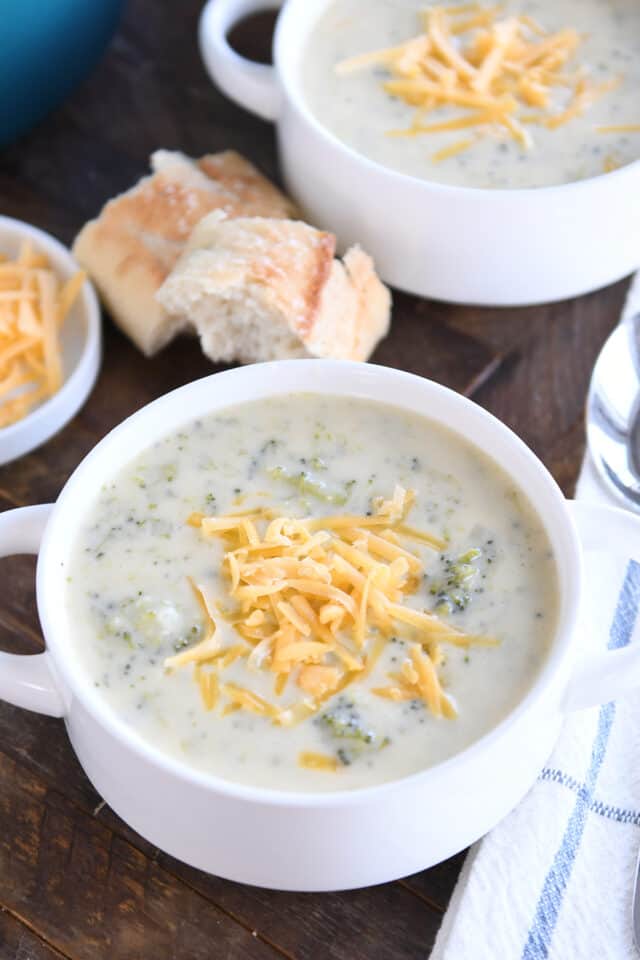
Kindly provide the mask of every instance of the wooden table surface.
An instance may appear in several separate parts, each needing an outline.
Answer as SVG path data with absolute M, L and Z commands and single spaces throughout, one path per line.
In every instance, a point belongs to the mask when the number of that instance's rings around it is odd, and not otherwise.
M 427 957 L 464 855 L 425 872 L 376 888 L 340 894 L 304 895 L 269 892 L 217 879 L 177 862 L 139 837 L 101 802 L 72 753 L 62 723 L 0 703 L 0 958 L 119 960 L 179 958 L 332 958 L 336 960 L 404 960 Z M 148 155 L 158 147 L 180 149 L 193 156 L 234 146 L 277 178 L 273 130 L 228 102 L 207 80 L 195 46 L 200 0 L 130 0 L 121 27 L 104 59 L 74 96 L 27 137 L 0 155 L 0 212 L 27 220 L 70 242 L 80 226 L 112 195 L 130 186 L 147 168 Z M 374 361 L 425 375 L 470 396 L 511 426 L 540 456 L 568 495 L 572 492 L 583 450 L 583 406 L 589 375 L 598 350 L 619 316 L 626 287 L 624 282 L 588 297 L 543 307 L 504 310 L 460 308 L 396 295 L 392 333 L 377 351 Z M 99 381 L 85 408 L 61 433 L 36 452 L 0 470 L 0 509 L 54 500 L 70 473 L 99 439 L 125 416 L 167 391 L 213 370 L 194 341 L 185 340 L 151 360 L 145 360 L 106 318 L 104 361 Z M 32 654 L 42 647 L 34 599 L 32 558 L 0 562 L 0 649 Z M 237 31 L 237 45 L 258 57 L 269 50 L 270 24 L 263 16 Z

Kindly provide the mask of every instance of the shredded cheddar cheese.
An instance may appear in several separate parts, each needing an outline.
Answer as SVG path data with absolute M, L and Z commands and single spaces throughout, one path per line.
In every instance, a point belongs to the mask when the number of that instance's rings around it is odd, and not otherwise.
M 431 158 L 434 163 L 439 163 L 454 156 L 464 152 L 472 147 L 475 141 L 472 139 L 468 138 L 459 140 L 440 150 L 434 153 Z
M 398 486 L 389 500 L 379 499 L 371 516 L 343 515 L 301 519 L 279 516 L 268 510 L 215 518 L 193 513 L 187 521 L 205 537 L 223 539 L 222 571 L 228 582 L 229 606 L 224 612 L 220 604 L 213 605 L 203 586 L 190 582 L 207 627 L 201 641 L 164 661 L 168 671 L 192 664 L 204 707 L 209 711 L 219 705 L 223 716 L 235 710 L 245 710 L 285 727 L 297 723 L 316 713 L 327 700 L 350 685 L 367 679 L 393 635 L 411 639 L 410 656 L 389 687 L 373 689 L 373 693 L 391 700 L 421 699 L 435 717 L 455 717 L 455 708 L 443 690 L 438 670 L 444 660 L 440 644 L 463 646 L 494 644 L 490 638 L 472 636 L 456 629 L 435 614 L 408 602 L 417 589 L 423 572 L 421 557 L 409 547 L 416 540 L 426 549 L 443 550 L 443 540 L 407 525 L 407 517 L 416 495 Z M 281 698 L 290 680 L 298 692 L 294 701 L 285 705 L 267 700 L 248 687 L 225 681 L 224 672 L 236 661 L 244 661 L 248 672 L 270 672 L 274 678 L 274 698 Z M 241 642 L 223 647 L 216 621 L 225 620 L 237 633 Z M 299 762 L 312 768 L 333 769 L 306 753 Z
M 616 154 L 608 154 L 604 156 L 603 164 L 603 168 L 606 173 L 612 172 L 620 168 L 624 164 Z
M 332 756 L 310 751 L 303 751 L 299 757 L 299 762 L 301 766 L 308 769 L 335 772 L 338 766 L 338 761 Z
M 34 251 L 29 241 L 25 240 L 15 261 L 0 256 L 0 428 L 19 421 L 38 403 L 54 395 L 62 385 L 63 376 L 60 343 L 60 329 L 80 290 L 86 275 L 80 271 L 63 284 L 51 267 L 46 257 Z
M 596 128 L 598 133 L 609 134 L 640 133 L 640 123 L 628 123 L 624 124 L 616 124 L 600 126 Z
M 469 149 L 483 136 L 510 137 L 528 151 L 535 141 L 524 125 L 541 125 L 553 131 L 586 112 L 597 99 L 619 86 L 623 78 L 617 77 L 604 83 L 595 83 L 583 66 L 570 64 L 584 38 L 575 29 L 569 28 L 549 33 L 528 15 L 501 17 L 502 7 L 469 3 L 459 6 L 431 6 L 420 16 L 424 31 L 400 45 L 355 56 L 337 64 L 336 72 L 342 76 L 374 66 L 382 66 L 390 73 L 383 89 L 417 109 L 413 121 L 407 129 L 389 131 L 388 135 L 409 137 L 474 128 L 477 136 L 453 142 L 432 155 L 432 160 L 438 163 Z M 640 126 L 629 124 L 616 127 L 601 127 L 600 132 L 636 132 Z M 425 124 L 425 117 L 441 108 L 450 108 L 444 119 Z M 526 114 L 527 108 L 536 108 L 540 113 Z M 451 109 L 464 111 L 451 117 Z

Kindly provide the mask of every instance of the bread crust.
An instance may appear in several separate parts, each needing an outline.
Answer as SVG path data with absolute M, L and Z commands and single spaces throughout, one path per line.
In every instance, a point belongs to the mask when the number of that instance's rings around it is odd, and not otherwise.
M 228 150 L 219 153 L 206 155 L 197 160 L 197 167 L 209 178 L 220 183 L 230 196 L 235 198 L 234 208 L 226 211 L 229 217 L 237 216 L 250 217 L 257 216 L 290 219 L 299 219 L 299 212 L 295 204 L 257 170 L 252 163 L 235 151 Z
M 156 297 L 176 325 L 192 321 L 200 336 L 204 352 L 215 362 L 236 358 L 247 362 L 305 355 L 365 361 L 388 330 L 391 300 L 389 292 L 376 276 L 371 259 L 357 247 L 352 248 L 342 261 L 334 259 L 335 237 L 301 222 L 263 218 L 222 219 L 218 214 L 208 215 L 197 225 L 181 258 Z M 243 324 L 250 337 L 242 336 Z
M 189 325 L 187 320 L 178 322 L 167 316 L 154 295 L 176 263 L 194 227 L 206 213 L 218 210 L 231 217 L 260 213 L 275 218 L 292 215 L 295 211 L 291 202 L 250 163 L 232 151 L 208 155 L 195 162 L 178 152 L 158 151 L 152 157 L 152 173 L 126 192 L 108 202 L 98 217 L 85 225 L 74 242 L 73 251 L 80 264 L 88 270 L 114 320 L 146 355 L 153 354 Z

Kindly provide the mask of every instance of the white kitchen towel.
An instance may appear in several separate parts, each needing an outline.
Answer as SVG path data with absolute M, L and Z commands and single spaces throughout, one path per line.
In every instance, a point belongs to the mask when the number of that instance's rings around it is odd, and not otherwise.
M 518 807 L 469 852 L 431 955 L 431 960 L 639 960 L 633 944 L 631 917 L 633 885 L 640 840 L 640 701 L 632 697 L 568 716 L 558 743 L 539 779 Z M 583 647 L 586 653 L 598 645 L 616 648 L 630 643 L 640 621 L 640 564 L 627 556 L 612 558 L 592 552 L 586 558 L 588 609 L 584 618 Z M 590 503 L 615 503 L 587 457 L 579 481 L 575 497 Z M 640 274 L 630 289 L 623 317 L 640 309 Z

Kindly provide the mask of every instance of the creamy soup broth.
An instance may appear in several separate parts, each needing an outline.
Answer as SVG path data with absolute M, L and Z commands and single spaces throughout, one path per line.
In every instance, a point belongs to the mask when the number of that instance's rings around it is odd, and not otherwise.
M 190 766 L 241 783 L 301 791 L 348 789 L 386 781 L 426 768 L 462 750 L 502 720 L 527 691 L 543 663 L 556 620 L 556 570 L 549 543 L 538 519 L 506 474 L 478 450 L 436 424 L 396 408 L 350 399 L 296 395 L 236 407 L 191 423 L 150 447 L 104 485 L 80 530 L 68 570 L 66 602 L 74 632 L 73 651 L 86 671 L 87 680 L 123 722 L 150 744 Z M 439 675 L 459 715 L 454 719 L 435 718 L 420 700 L 394 703 L 372 694 L 406 658 L 408 637 L 390 640 L 367 681 L 353 684 L 325 704 L 320 713 L 289 729 L 242 710 L 223 717 L 219 708 L 206 712 L 191 667 L 166 672 L 163 660 L 202 638 L 203 617 L 187 577 L 203 585 L 212 597 L 225 601 L 229 585 L 220 572 L 221 543 L 206 539 L 185 521 L 194 510 L 213 515 L 270 503 L 287 517 L 370 512 L 376 497 L 390 497 L 397 483 L 417 493 L 410 524 L 446 539 L 444 551 L 420 548 L 425 574 L 410 604 L 430 611 L 445 598 L 446 618 L 459 629 L 497 639 L 498 647 L 447 648 Z M 254 690 L 272 703 L 300 700 L 293 677 L 278 699 L 270 673 L 248 671 L 245 660 L 230 665 L 227 677 Z M 474 575 L 461 593 L 449 583 L 458 557 L 477 549 Z M 298 761 L 301 750 L 341 757 L 336 771 L 304 769 Z M 225 645 L 238 641 L 232 625 L 218 622 Z M 356 731 L 356 739 L 335 734 Z
M 488 188 L 519 188 L 540 187 L 577 181 L 635 161 L 640 157 L 640 132 L 610 134 L 596 133 L 596 126 L 640 123 L 640 3 L 636 0 L 506 0 L 502 15 L 525 14 L 532 16 L 549 32 L 571 26 L 587 37 L 576 53 L 575 63 L 584 64 L 598 83 L 622 75 L 624 80 L 620 88 L 603 96 L 584 115 L 555 130 L 531 126 L 536 145 L 527 151 L 508 136 L 488 135 L 462 154 L 434 163 L 431 156 L 460 138 L 466 133 L 432 133 L 412 138 L 391 138 L 387 132 L 410 126 L 415 110 L 400 100 L 390 97 L 381 86 L 390 75 L 380 65 L 340 77 L 334 70 L 337 63 L 358 54 L 399 44 L 419 33 L 418 12 L 429 6 L 428 0 L 335 0 L 321 17 L 310 36 L 302 61 L 301 81 L 306 102 L 319 121 L 349 147 L 384 166 L 420 178 L 453 185 Z M 447 111 L 441 111 L 437 119 L 447 119 Z

